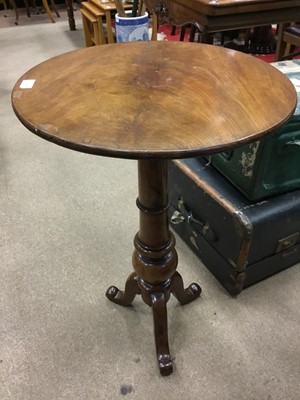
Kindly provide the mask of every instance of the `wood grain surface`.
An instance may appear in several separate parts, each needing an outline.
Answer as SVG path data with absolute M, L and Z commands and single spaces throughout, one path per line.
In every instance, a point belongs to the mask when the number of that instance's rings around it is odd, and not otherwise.
M 17 81 L 12 94 L 12 102 L 15 113 L 23 124 L 34 133 L 48 140 L 71 149 L 94 154 L 133 159 L 150 158 L 180 158 L 213 153 L 244 144 L 262 137 L 287 121 L 294 111 L 297 99 L 295 89 L 288 79 L 274 67 L 249 55 L 215 46 L 194 43 L 174 42 L 136 42 L 92 47 L 78 50 L 55 57 L 40 64 L 27 72 Z M 31 89 L 20 89 L 21 82 L 31 79 L 36 81 Z

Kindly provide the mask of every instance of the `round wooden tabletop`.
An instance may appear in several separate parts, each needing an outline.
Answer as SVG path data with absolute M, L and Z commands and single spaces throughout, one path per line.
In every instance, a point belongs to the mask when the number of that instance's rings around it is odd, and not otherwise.
M 13 109 L 20 120 L 30 131 L 48 140 L 71 149 L 94 154 L 133 159 L 148 158 L 180 158 L 213 153 L 241 145 L 260 138 L 284 124 L 293 113 L 297 100 L 295 89 L 289 80 L 274 67 L 249 55 L 220 47 L 195 43 L 173 42 L 135 42 L 99 46 L 77 50 L 55 57 L 40 64 L 28 71 L 17 81 L 12 94 Z

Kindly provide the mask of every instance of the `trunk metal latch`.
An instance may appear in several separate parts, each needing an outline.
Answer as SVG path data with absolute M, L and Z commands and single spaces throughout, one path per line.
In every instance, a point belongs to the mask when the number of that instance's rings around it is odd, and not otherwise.
M 217 238 L 215 234 L 210 227 L 209 223 L 201 220 L 193 216 L 192 212 L 187 209 L 182 199 L 179 199 L 178 204 L 178 210 L 174 211 L 171 217 L 171 223 L 175 224 L 179 224 L 185 221 L 189 224 L 193 226 L 195 228 L 199 230 L 199 227 L 203 235 L 207 237 L 207 239 L 211 241 L 215 241 Z
M 286 237 L 279 240 L 277 244 L 276 253 L 282 252 L 283 251 L 295 245 L 297 241 L 299 235 L 299 231 L 295 233 L 290 235 Z

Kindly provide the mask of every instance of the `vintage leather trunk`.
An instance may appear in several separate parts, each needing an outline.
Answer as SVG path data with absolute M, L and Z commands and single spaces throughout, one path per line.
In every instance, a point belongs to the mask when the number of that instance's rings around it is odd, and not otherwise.
M 212 165 L 216 168 L 234 184 L 249 200 L 256 201 L 281 193 L 300 188 L 300 101 L 292 118 L 285 126 L 270 136 L 264 139 L 239 148 L 235 150 L 223 152 L 212 156 L 211 161 Z M 291 60 L 271 64 L 283 72 L 295 85 L 299 99 L 300 93 L 300 60 Z
M 169 162 L 169 188 L 171 204 L 169 214 L 171 228 L 182 238 L 227 290 L 231 295 L 237 295 L 244 288 L 270 276 L 300 261 L 300 189 L 254 203 L 250 202 L 232 185 L 203 158 L 192 158 L 185 160 L 178 160 Z

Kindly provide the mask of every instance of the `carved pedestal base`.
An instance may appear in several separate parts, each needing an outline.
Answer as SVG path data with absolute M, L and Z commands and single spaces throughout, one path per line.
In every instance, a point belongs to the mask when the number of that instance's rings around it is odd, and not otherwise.
M 133 267 L 135 271 L 127 279 L 124 292 L 113 286 L 108 289 L 106 295 L 108 299 L 117 304 L 125 306 L 130 305 L 137 294 L 141 295 L 144 302 L 152 308 L 154 323 L 154 332 L 158 364 L 162 375 L 170 375 L 174 369 L 169 349 L 168 334 L 167 309 L 166 304 L 172 293 L 182 305 L 190 302 L 199 297 L 201 290 L 200 286 L 194 283 L 184 290 L 182 277 L 176 270 L 178 261 L 175 246 L 175 239 L 169 230 L 168 223 L 167 160 L 144 160 L 139 162 L 139 196 L 137 200 L 137 205 L 140 210 L 140 229 L 134 240 Z
M 162 284 L 158 285 L 152 285 L 145 282 L 134 273 L 131 274 L 127 280 L 124 292 L 112 285 L 106 292 L 107 298 L 117 304 L 126 306 L 130 305 L 137 294 L 141 294 L 145 303 L 152 307 L 154 323 L 154 333 L 158 364 L 161 374 L 165 376 L 171 374 L 173 370 L 172 358 L 169 351 L 168 334 L 167 311 L 166 304 L 170 297 L 171 292 L 175 296 L 182 305 L 186 304 L 199 297 L 201 290 L 200 286 L 195 283 L 191 284 L 187 289 L 184 289 L 182 277 L 177 271 L 171 278 Z

